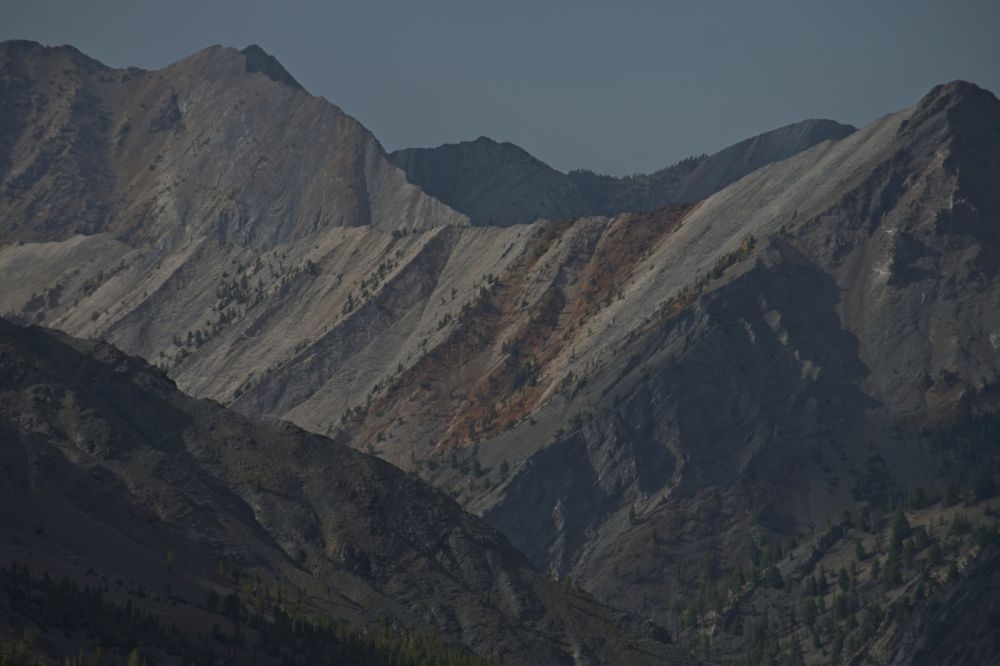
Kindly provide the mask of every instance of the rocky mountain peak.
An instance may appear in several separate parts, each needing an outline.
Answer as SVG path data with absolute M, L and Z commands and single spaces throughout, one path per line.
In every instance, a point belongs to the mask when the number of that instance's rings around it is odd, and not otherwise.
M 256 44 L 251 44 L 239 52 L 246 58 L 246 72 L 259 72 L 280 83 L 299 89 L 304 89 L 281 64 L 275 57 Z
M 952 221 L 941 228 L 972 230 L 979 241 L 986 242 L 984 249 L 992 248 L 1000 253 L 1000 240 L 997 236 L 994 223 L 1000 210 L 1000 193 L 996 185 L 1000 172 L 1000 100 L 991 92 L 967 81 L 953 81 L 935 87 L 914 107 L 911 116 L 900 125 L 900 133 L 909 142 L 910 150 L 942 148 L 943 173 L 955 174 L 957 200 L 950 205 L 947 218 Z
M 32 40 L 9 40 L 0 42 L 0 73 L 5 72 L 10 75 L 10 65 L 15 62 L 22 63 L 31 62 L 35 64 L 58 61 L 65 63 L 72 63 L 78 71 L 88 71 L 109 70 L 107 66 L 88 56 L 73 46 L 68 45 L 48 46 Z
M 25 239 L 51 239 L 108 231 L 121 239 L 143 237 L 168 244 L 206 235 L 243 246 L 263 247 L 330 227 L 422 228 L 468 223 L 463 217 L 407 182 L 404 174 L 389 163 L 376 139 L 355 119 L 321 97 L 299 94 L 302 88 L 269 53 L 254 45 L 242 51 L 215 45 L 156 71 L 108 69 L 72 50 L 47 49 L 27 42 L 6 45 L 10 63 L 0 84 L 0 235 Z
M 907 130 L 930 121 L 940 120 L 950 125 L 949 130 L 957 133 L 981 131 L 983 123 L 996 125 L 1000 120 L 1000 101 L 993 93 L 967 81 L 958 80 L 936 86 L 915 105 L 911 118 L 902 129 Z M 976 136 L 977 140 L 989 139 L 989 133 L 986 137 Z
M 484 135 L 474 140 L 442 145 L 435 148 L 404 149 L 391 153 L 388 159 L 406 172 L 409 180 L 434 197 L 469 216 L 473 223 L 480 226 L 506 226 L 529 223 L 540 218 L 560 218 L 581 214 L 585 211 L 576 187 L 565 175 L 553 169 L 520 147 L 508 142 L 498 142 Z
M 963 101 L 983 103 L 989 100 L 996 100 L 996 96 L 991 92 L 971 82 L 963 80 L 955 80 L 934 86 L 917 104 L 918 109 L 928 107 L 932 105 L 944 103 L 946 105 Z

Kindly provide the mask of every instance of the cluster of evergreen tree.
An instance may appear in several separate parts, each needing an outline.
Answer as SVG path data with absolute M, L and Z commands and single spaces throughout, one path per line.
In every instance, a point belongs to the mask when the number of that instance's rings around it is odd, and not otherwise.
M 29 636 L 18 640 L 5 640 L 0 637 L 0 666 L 49 666 L 50 662 L 46 657 L 38 652 Z
M 217 660 L 211 650 L 194 645 L 182 635 L 176 625 L 166 626 L 154 615 L 140 609 L 129 598 L 124 605 L 107 600 L 102 590 L 81 587 L 71 579 L 54 580 L 47 573 L 37 577 L 28 568 L 12 563 L 9 567 L 0 569 L 0 587 L 20 616 L 30 621 L 42 632 L 56 630 L 91 645 L 126 654 L 137 646 L 148 646 L 179 657 L 185 662 L 212 663 Z
M 356 664 L 360 666 L 491 666 L 497 662 L 448 646 L 435 636 L 411 631 L 396 632 L 385 622 L 365 630 L 321 620 L 292 615 L 276 604 L 268 615 L 254 612 L 234 592 L 222 601 L 223 613 L 233 621 L 232 640 L 241 640 L 240 622 L 257 631 L 259 649 L 267 656 L 289 666 L 320 664 Z
M 38 633 L 59 632 L 78 642 L 81 649 L 77 655 L 61 655 L 57 663 L 92 664 L 145 662 L 144 654 L 163 656 L 179 663 L 216 664 L 270 663 L 291 666 L 346 664 L 362 666 L 491 666 L 497 662 L 449 646 L 433 635 L 393 631 L 385 622 L 367 630 L 293 615 L 277 604 L 266 613 L 249 608 L 234 592 L 219 601 L 218 610 L 228 621 L 211 626 L 211 632 L 194 637 L 181 632 L 176 625 L 165 626 L 157 615 L 138 608 L 130 599 L 123 604 L 105 598 L 103 590 L 83 587 L 67 577 L 57 581 L 46 573 L 39 576 L 13 562 L 8 568 L 0 568 L 0 589 L 16 610 L 20 620 L 34 626 Z M 0 666 L 33 666 L 51 663 L 28 639 L 0 642 Z

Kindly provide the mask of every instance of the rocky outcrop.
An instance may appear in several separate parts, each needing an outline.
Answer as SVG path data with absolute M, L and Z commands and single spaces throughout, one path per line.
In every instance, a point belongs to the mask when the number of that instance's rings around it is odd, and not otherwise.
M 284 68 L 275 57 L 269 54 L 255 43 L 239 51 L 246 59 L 246 72 L 261 72 L 273 80 L 283 83 L 293 88 L 302 89 L 301 85 Z

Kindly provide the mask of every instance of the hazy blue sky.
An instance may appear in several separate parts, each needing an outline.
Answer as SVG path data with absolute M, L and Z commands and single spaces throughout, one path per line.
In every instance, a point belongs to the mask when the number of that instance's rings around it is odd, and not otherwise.
M 629 1 L 413 0 L 405 2 L 305 0 L 222 2 L 207 0 L 0 0 L 0 39 L 27 38 L 50 44 L 69 43 L 111 66 L 159 67 L 213 43 L 241 47 L 254 42 L 276 56 L 309 91 L 326 97 L 360 119 L 389 149 L 471 139 L 481 135 L 517 143 L 559 169 L 582 167 L 616 173 L 654 170 L 693 153 L 709 152 L 762 131 L 809 117 L 826 117 L 858 125 L 914 102 L 935 84 L 960 77 L 1000 92 L 1000 0 L 734 1 Z

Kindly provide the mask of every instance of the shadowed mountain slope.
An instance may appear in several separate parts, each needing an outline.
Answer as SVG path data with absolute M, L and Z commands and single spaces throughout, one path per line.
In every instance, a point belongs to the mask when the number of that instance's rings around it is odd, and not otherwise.
M 782 160 L 824 141 L 841 139 L 854 131 L 853 127 L 826 120 L 807 120 L 762 134 L 724 149 L 710 156 L 692 157 L 654 173 L 617 178 L 580 170 L 564 174 L 551 168 L 513 144 L 495 142 L 485 137 L 469 142 L 442 145 L 436 148 L 408 149 L 392 152 L 389 158 L 407 173 L 408 179 L 453 208 L 468 215 L 474 225 L 497 226 L 530 223 L 543 217 L 550 220 L 590 215 L 613 215 L 625 212 L 647 212 L 675 203 L 699 201 L 762 166 Z
M 554 220 L 588 214 L 592 207 L 585 201 L 580 190 L 570 177 L 553 169 L 514 144 L 496 142 L 486 137 L 481 137 L 474 141 L 443 145 L 435 148 L 420 148 L 399 150 L 390 154 L 389 159 L 406 172 L 409 180 L 451 207 L 468 215 L 473 224 L 481 226 L 505 226 L 530 223 L 541 218 Z
M 199 602 L 208 590 L 225 586 L 218 569 L 236 569 L 245 580 L 299 591 L 297 604 L 314 614 L 368 625 L 385 614 L 393 626 L 431 632 L 483 654 L 524 663 L 610 663 L 614 661 L 657 662 L 672 655 L 662 643 L 620 633 L 611 610 L 545 579 L 499 533 L 460 509 L 451 499 L 384 462 L 287 424 L 258 425 L 216 404 L 183 396 L 161 372 L 102 343 L 80 341 L 35 329 L 21 329 L 0 320 L 0 431 L 2 435 L 3 553 L 6 558 L 82 578 L 87 570 L 129 578 L 152 590 L 171 589 Z

